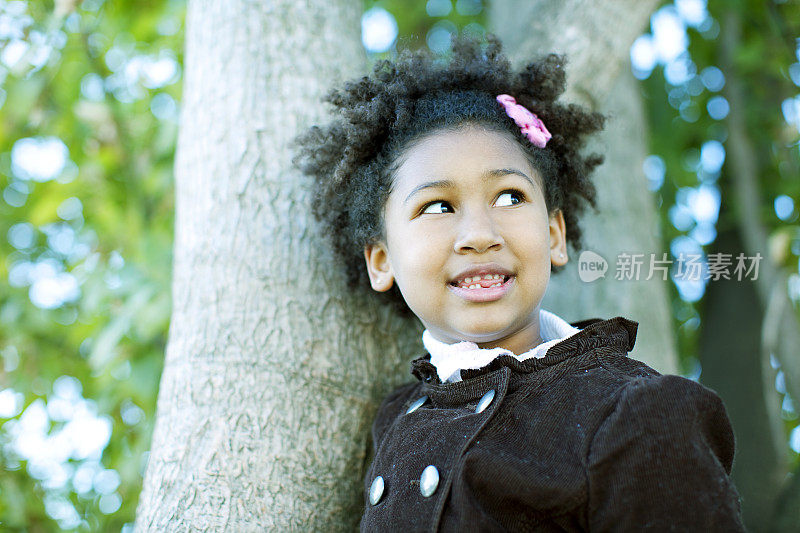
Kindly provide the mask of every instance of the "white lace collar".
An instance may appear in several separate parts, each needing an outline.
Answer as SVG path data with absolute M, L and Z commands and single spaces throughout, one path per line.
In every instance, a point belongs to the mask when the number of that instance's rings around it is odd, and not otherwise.
M 449 344 L 434 339 L 427 329 L 423 332 L 422 338 L 425 348 L 431 355 L 430 363 L 436 367 L 439 378 L 443 382 L 452 382 L 461 381 L 460 369 L 478 369 L 487 365 L 499 355 L 510 355 L 521 361 L 531 358 L 543 358 L 550 347 L 580 331 L 555 314 L 542 309 L 539 314 L 541 343 L 525 353 L 518 355 L 504 348 L 481 349 L 476 343 L 465 341 Z

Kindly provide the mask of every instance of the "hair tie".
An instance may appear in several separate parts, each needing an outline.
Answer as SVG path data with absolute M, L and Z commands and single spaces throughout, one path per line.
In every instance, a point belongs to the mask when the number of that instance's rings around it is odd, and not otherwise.
M 535 147 L 544 148 L 552 136 L 538 116 L 516 102 L 515 98 L 507 94 L 500 94 L 495 98 L 504 108 L 506 114 L 515 121 L 516 125 L 520 127 L 522 132 L 530 141 Z

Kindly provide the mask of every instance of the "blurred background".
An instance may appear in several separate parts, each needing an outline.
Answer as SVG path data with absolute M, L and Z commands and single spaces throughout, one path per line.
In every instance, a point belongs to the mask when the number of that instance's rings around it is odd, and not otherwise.
M 0 1 L 0 418 L 0 529 L 12 531 L 131 531 L 147 459 L 169 322 L 174 199 L 172 168 L 180 109 L 185 5 L 183 0 L 124 2 L 62 0 L 35 2 Z M 629 51 L 631 75 L 638 79 L 650 127 L 650 153 L 641 169 L 660 212 L 664 248 L 676 259 L 681 253 L 707 255 L 728 249 L 742 250 L 741 234 L 751 230 L 761 237 L 792 309 L 785 310 L 798 327 L 800 289 L 800 7 L 796 2 L 675 0 L 662 3 Z M 780 336 L 784 327 L 762 328 L 762 324 L 781 324 L 755 296 L 754 284 L 672 278 L 670 291 L 681 375 L 724 390 L 729 376 L 745 370 L 728 367 L 720 352 L 720 332 L 752 333 L 755 350 L 764 350 L 767 387 L 755 387 L 767 406 L 772 450 L 789 475 L 768 482 L 775 514 L 799 499 L 800 429 L 797 404 L 787 393 L 787 380 L 764 330 Z M 452 33 L 485 33 L 486 3 L 479 0 L 365 1 L 361 37 L 369 62 L 396 54 L 398 46 L 424 46 L 446 55 Z M 743 190 L 735 172 L 752 163 L 759 188 Z M 745 480 L 750 469 L 733 472 L 744 498 L 764 481 Z M 724 40 L 720 29 L 735 20 L 743 29 Z M 745 134 L 733 143 L 738 153 L 729 153 L 731 134 Z M 749 198 L 756 210 L 741 207 Z M 742 98 L 734 110 L 731 98 Z

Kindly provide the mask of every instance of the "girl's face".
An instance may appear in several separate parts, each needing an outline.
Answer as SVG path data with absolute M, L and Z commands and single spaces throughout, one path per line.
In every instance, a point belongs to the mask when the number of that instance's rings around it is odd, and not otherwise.
M 509 135 L 467 125 L 456 131 L 441 130 L 424 137 L 401 155 L 384 213 L 385 241 L 365 247 L 365 256 L 372 287 L 377 291 L 387 291 L 396 282 L 409 307 L 436 339 L 448 343 L 466 340 L 478 343 L 482 347 L 500 346 L 519 354 L 540 343 L 538 313 L 549 280 L 551 264 L 562 265 L 567 262 L 564 218 L 560 211 L 548 217 L 540 176 L 531 166 L 518 143 Z

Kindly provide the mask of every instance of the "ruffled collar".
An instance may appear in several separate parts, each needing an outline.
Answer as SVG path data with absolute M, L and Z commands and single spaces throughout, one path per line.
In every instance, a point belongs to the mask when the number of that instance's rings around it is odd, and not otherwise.
M 501 355 L 509 355 L 521 361 L 532 358 L 540 358 L 545 356 L 548 349 L 559 342 L 577 333 L 581 330 L 572 326 L 554 313 L 541 309 L 539 314 L 541 343 L 525 353 L 517 355 L 506 349 L 500 347 L 487 349 L 479 348 L 476 343 L 465 341 L 449 344 L 436 340 L 427 329 L 423 333 L 422 338 L 425 348 L 430 354 L 430 363 L 435 366 L 439 379 L 443 382 L 454 382 L 461 381 L 461 369 L 481 369 Z

